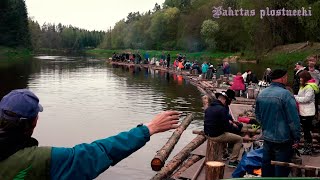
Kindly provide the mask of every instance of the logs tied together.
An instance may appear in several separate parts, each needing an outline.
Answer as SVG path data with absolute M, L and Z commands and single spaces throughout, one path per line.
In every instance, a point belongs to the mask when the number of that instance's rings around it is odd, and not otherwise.
M 205 170 L 206 176 L 206 180 L 214 180 L 223 179 L 224 175 L 224 172 L 225 164 L 221 162 L 212 161 L 208 161 L 207 163 L 206 161 L 206 166 Z
M 175 156 L 174 156 L 172 160 L 155 175 L 152 179 L 153 180 L 161 180 L 166 178 L 170 176 L 181 163 L 189 156 L 192 151 L 205 142 L 206 138 L 206 137 L 202 135 L 199 135 L 194 139 L 186 146 Z
M 164 146 L 160 149 L 152 160 L 151 163 L 152 170 L 156 171 L 160 171 L 161 169 L 164 165 L 166 160 L 172 151 L 174 147 L 179 140 L 184 130 L 188 127 L 192 120 L 193 120 L 194 116 L 193 114 L 189 114 L 182 122 L 178 128 L 174 131 L 172 135 Z
M 183 172 L 197 162 L 204 157 L 200 156 L 201 155 L 193 155 L 188 159 L 186 160 L 172 176 L 172 178 L 177 179 L 182 172 Z

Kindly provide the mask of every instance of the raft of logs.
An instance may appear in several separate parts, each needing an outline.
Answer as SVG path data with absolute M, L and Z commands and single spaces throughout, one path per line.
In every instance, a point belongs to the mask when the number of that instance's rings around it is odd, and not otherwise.
M 204 134 L 204 132 L 200 130 L 194 130 L 192 133 L 198 135 L 178 153 L 167 163 L 165 162 L 174 148 L 175 145 L 179 140 L 182 134 L 194 118 L 192 113 L 185 118 L 177 129 L 173 133 L 167 142 L 156 154 L 151 163 L 151 168 L 158 173 L 150 179 L 155 180 L 160 180 L 168 178 L 175 179 L 179 179 L 180 175 L 196 163 L 201 163 L 197 170 L 194 173 L 191 179 L 196 180 L 203 168 L 205 172 L 206 179 L 223 179 L 224 163 L 218 162 L 222 158 L 221 151 L 216 149 L 223 149 L 224 144 L 214 142 Z M 215 99 L 215 93 L 228 89 L 224 84 L 228 82 L 228 78 L 221 76 L 219 78 L 215 77 L 211 80 L 206 80 L 201 78 L 194 72 L 191 74 L 185 71 L 180 72 L 162 67 L 157 67 L 152 65 L 123 63 L 119 62 L 112 62 L 111 60 L 110 64 L 132 67 L 140 66 L 140 67 L 163 71 L 173 74 L 177 74 L 181 75 L 192 84 L 205 96 L 202 97 L 204 109 L 206 109 L 212 100 Z M 320 177 L 320 168 L 290 163 L 276 162 L 271 163 L 275 165 L 291 167 L 295 176 L 301 176 L 304 171 L 306 176 L 311 177 Z M 251 142 L 259 140 L 257 135 L 262 133 L 260 129 L 253 129 L 251 125 L 247 125 L 242 128 L 241 132 L 247 136 L 243 137 L 244 142 Z M 203 155 L 192 154 L 190 153 L 204 143 L 207 139 L 207 146 L 205 159 Z M 254 105 L 255 100 L 241 97 L 236 97 L 237 100 L 232 103 L 236 104 Z M 255 115 L 251 108 L 244 111 L 237 116 L 247 117 L 251 119 L 255 119 Z M 320 136 L 317 132 L 312 134 L 313 140 L 313 147 L 320 149 Z

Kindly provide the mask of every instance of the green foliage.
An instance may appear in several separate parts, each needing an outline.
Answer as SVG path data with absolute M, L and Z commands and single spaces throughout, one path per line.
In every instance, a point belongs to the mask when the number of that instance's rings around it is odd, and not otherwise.
M 31 47 L 30 36 L 28 28 L 28 20 L 26 7 L 25 2 L 24 0 L 1 0 L 0 3 L 0 46 L 19 47 L 25 48 L 29 48 Z
M 201 34 L 204 38 L 206 42 L 210 49 L 215 49 L 216 45 L 215 37 L 217 32 L 218 32 L 219 28 L 219 24 L 216 22 L 212 20 L 206 20 L 202 23 L 201 30 Z
M 52 24 L 43 24 L 41 28 L 39 24 L 31 19 L 29 19 L 29 29 L 31 34 L 32 40 L 32 45 L 35 50 L 44 49 L 62 49 L 77 50 L 81 50 L 87 48 L 95 48 L 102 43 L 103 37 L 105 36 L 105 32 L 97 31 L 90 31 L 71 26 L 65 26 L 59 23 L 58 25 Z
M 163 4 L 163 10 L 157 3 L 152 12 L 142 13 L 129 13 L 127 19 L 116 25 L 113 30 L 105 35 L 104 40 L 100 47 L 108 49 L 123 49 L 131 48 L 135 49 L 180 50 L 194 52 L 213 49 L 228 52 L 253 52 L 251 57 L 257 59 L 263 59 L 264 55 L 274 47 L 281 45 L 300 42 L 311 41 L 315 42 L 320 41 L 320 1 L 316 0 L 287 0 L 275 1 L 267 0 L 263 1 L 241 0 L 166 0 Z M 312 16 L 308 17 L 269 16 L 262 19 L 260 17 L 260 10 L 265 10 L 267 6 L 271 9 L 300 9 L 304 7 L 308 9 L 309 5 L 312 9 Z M 251 10 L 255 10 L 255 16 L 251 16 L 247 17 L 243 16 L 223 17 L 216 19 L 212 18 L 212 6 L 221 6 L 227 10 L 229 6 L 234 10 L 244 9 Z M 215 21 L 218 25 L 218 29 L 214 27 L 211 33 L 210 24 Z M 206 20 L 210 20 L 207 25 Z

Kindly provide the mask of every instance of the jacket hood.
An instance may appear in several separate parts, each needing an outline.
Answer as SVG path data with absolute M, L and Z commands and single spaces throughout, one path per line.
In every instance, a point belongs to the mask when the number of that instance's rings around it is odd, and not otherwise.
M 318 94 L 320 90 L 319 89 L 318 85 L 314 82 L 310 80 L 306 83 L 306 84 L 312 87 L 312 88 L 315 92 L 315 94 Z

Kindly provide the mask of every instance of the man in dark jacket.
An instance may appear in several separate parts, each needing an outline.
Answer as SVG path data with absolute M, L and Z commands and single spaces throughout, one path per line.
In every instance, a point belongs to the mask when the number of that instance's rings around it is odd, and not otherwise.
M 300 79 L 299 75 L 304 69 L 305 71 L 305 68 L 302 63 L 303 62 L 298 61 L 300 62 L 298 62 L 295 64 L 294 79 L 292 88 L 295 95 L 297 95 L 300 88 Z
M 230 132 L 234 129 L 232 124 L 229 121 L 228 111 L 226 107 L 227 107 L 234 98 L 235 100 L 235 93 L 231 90 L 227 90 L 226 92 L 216 93 L 216 99 L 212 103 L 205 111 L 204 131 L 206 135 L 212 138 L 217 142 L 234 143 L 234 145 L 228 166 L 231 167 L 236 167 L 238 164 L 238 158 L 243 141 L 241 136 L 231 133 Z

